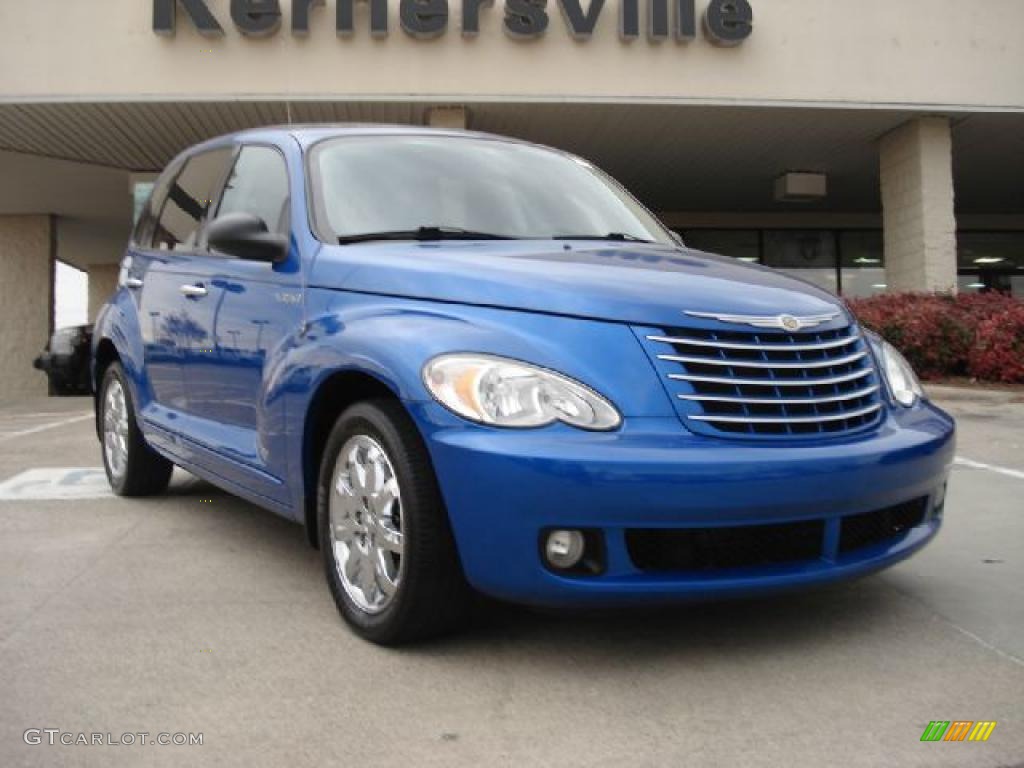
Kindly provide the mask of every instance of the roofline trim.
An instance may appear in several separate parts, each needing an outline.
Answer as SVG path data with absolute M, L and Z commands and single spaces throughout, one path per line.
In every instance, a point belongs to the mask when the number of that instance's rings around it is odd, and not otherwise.
M 550 104 L 648 106 L 699 106 L 716 107 L 886 111 L 935 114 L 940 113 L 1024 113 L 1024 105 L 944 103 L 883 102 L 824 100 L 723 98 L 657 96 L 653 97 L 588 95 L 556 96 L 512 94 L 345 94 L 341 93 L 319 94 L 216 94 L 70 95 L 52 94 L 0 95 L 0 105 L 13 105 L 81 103 L 113 104 L 156 103 L 343 103 L 417 103 L 429 106 L 459 104 Z

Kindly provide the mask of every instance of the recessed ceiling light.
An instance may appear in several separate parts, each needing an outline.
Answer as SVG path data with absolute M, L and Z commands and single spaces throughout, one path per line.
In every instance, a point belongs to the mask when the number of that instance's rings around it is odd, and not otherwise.
M 1005 259 L 1002 257 L 981 257 L 974 259 L 974 264 L 994 264 L 1003 262 Z
M 887 284 L 875 284 L 871 286 L 876 289 L 885 289 L 887 288 Z
M 827 195 L 827 176 L 822 173 L 788 172 L 778 177 L 775 181 L 775 200 L 779 202 L 812 202 L 824 199 Z
M 880 263 L 880 259 L 863 257 L 859 257 L 853 261 L 854 263 L 861 264 L 875 264 Z

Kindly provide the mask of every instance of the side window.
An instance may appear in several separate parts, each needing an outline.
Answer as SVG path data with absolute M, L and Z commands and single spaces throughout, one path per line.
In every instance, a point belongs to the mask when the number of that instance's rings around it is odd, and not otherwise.
M 190 250 L 195 248 L 197 232 L 209 209 L 211 200 L 216 193 L 232 153 L 230 147 L 201 153 L 188 159 L 182 171 L 171 184 L 154 235 L 154 247 L 163 250 Z
M 159 214 L 167 195 L 169 185 L 177 175 L 181 167 L 181 163 L 176 163 L 166 168 L 153 186 L 148 199 L 142 209 L 132 235 L 132 242 L 137 246 L 143 248 L 153 248 L 153 238 L 156 228 Z
M 266 223 L 268 231 L 284 234 L 289 233 L 289 189 L 287 169 L 284 157 L 275 149 L 262 146 L 244 146 L 240 152 L 221 199 L 218 215 L 240 212 L 256 215 Z

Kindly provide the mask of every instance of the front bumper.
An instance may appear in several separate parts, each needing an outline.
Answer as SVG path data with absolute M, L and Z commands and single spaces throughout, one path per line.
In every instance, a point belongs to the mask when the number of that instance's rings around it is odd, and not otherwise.
M 467 424 L 434 403 L 408 404 L 425 437 L 446 502 L 466 576 L 475 589 L 495 597 L 539 605 L 608 605 L 740 595 L 846 579 L 886 567 L 922 548 L 937 532 L 941 522 L 941 500 L 954 449 L 954 424 L 948 416 L 930 404 L 888 414 L 875 432 L 851 438 L 768 445 L 695 436 L 683 430 L 675 418 L 631 419 L 615 433 L 588 433 L 562 426 L 538 430 L 501 430 Z M 793 562 L 697 571 L 653 571 L 637 568 L 629 554 L 627 530 L 738 527 L 823 520 L 821 556 Z M 599 575 L 566 576 L 554 573 L 543 564 L 539 544 L 542 531 L 552 528 L 599 529 L 605 541 L 605 570 Z M 923 522 L 900 535 L 853 551 L 841 552 L 837 542 L 842 518 L 927 498 Z

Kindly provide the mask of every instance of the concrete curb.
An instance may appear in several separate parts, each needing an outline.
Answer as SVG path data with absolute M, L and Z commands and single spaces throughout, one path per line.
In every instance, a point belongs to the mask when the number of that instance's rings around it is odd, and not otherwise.
M 991 404 L 1010 404 L 1024 402 L 1024 392 L 1011 390 L 989 389 L 983 387 L 942 385 L 925 383 L 924 387 L 930 399 Z

